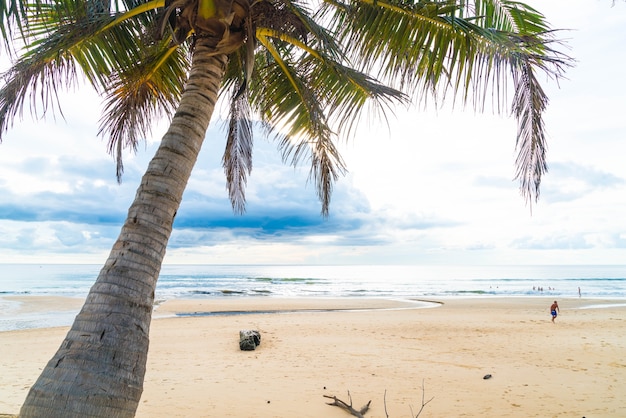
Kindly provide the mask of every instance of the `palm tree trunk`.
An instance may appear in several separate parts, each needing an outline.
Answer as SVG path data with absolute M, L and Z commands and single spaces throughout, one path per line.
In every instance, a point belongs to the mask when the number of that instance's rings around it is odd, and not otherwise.
M 215 104 L 227 61 L 226 55 L 211 56 L 210 51 L 200 40 L 196 46 L 189 78 L 178 109 L 165 135 L 142 180 L 118 239 L 67 336 L 30 391 L 21 409 L 20 417 L 108 417 L 134 417 L 142 393 L 149 341 L 148 337 L 156 285 L 175 216 L 205 136 Z

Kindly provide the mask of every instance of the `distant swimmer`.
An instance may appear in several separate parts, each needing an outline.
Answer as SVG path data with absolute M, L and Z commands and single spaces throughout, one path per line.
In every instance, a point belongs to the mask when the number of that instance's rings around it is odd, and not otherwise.
M 551 305 L 550 309 L 552 317 L 552 322 L 554 323 L 557 316 L 557 313 L 561 311 L 560 310 L 557 301 L 553 301 L 555 302 Z

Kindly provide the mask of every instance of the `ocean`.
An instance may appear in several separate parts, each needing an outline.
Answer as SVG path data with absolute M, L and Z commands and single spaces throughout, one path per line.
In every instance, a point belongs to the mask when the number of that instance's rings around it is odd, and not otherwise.
M 514 297 L 547 296 L 558 298 L 578 297 L 579 287 L 583 297 L 599 299 L 626 299 L 626 265 L 536 265 L 514 266 L 446 266 L 366 265 L 311 266 L 299 265 L 164 265 L 156 288 L 156 299 L 160 301 L 175 298 L 196 298 L 266 296 L 271 297 L 370 297 L 403 298 L 486 297 Z M 0 331 L 46 326 L 69 325 L 77 312 L 51 313 L 44 318 L 25 318 L 15 314 L 17 302 L 7 300 L 7 296 L 58 296 L 85 297 L 98 274 L 101 265 L 68 265 L 0 264 Z

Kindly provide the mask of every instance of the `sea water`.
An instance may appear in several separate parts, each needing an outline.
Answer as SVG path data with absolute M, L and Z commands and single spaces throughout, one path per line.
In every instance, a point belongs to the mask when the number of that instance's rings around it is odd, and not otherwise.
M 271 297 L 377 297 L 395 298 L 500 297 L 550 296 L 555 298 L 578 297 L 579 288 L 584 298 L 611 299 L 626 299 L 626 265 L 606 265 L 478 266 L 336 265 L 332 266 L 278 265 L 163 265 L 156 291 L 156 299 L 266 296 Z M 41 326 L 69 325 L 77 312 L 50 313 L 40 320 L 12 315 L 18 302 L 7 300 L 7 296 L 25 295 L 85 297 L 102 267 L 98 265 L 64 265 L 0 264 L 0 331 Z

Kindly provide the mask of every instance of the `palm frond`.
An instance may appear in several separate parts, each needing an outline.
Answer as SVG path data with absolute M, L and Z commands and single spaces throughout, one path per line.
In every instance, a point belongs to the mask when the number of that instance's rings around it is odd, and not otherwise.
M 225 172 L 230 201 L 234 211 L 239 214 L 245 213 L 245 188 L 247 183 L 247 179 L 252 170 L 253 131 L 252 130 L 251 112 L 249 103 L 248 92 L 246 89 L 239 95 L 238 90 L 232 89 L 233 98 L 231 102 L 231 107 L 229 115 L 229 126 L 226 146 L 222 161 L 223 167 Z
M 530 6 L 515 0 L 474 0 L 473 2 L 469 2 L 467 11 L 464 17 L 474 17 L 476 24 L 481 27 L 486 28 L 491 28 L 495 30 L 519 33 L 540 33 L 549 30 L 548 26 L 543 15 Z
M 399 91 L 378 82 L 369 76 L 343 64 L 326 59 L 319 59 L 315 57 L 309 57 L 301 60 L 303 67 L 309 67 L 310 79 L 314 89 L 317 93 L 318 99 L 326 111 L 327 117 L 334 131 L 346 138 L 351 137 L 362 116 L 364 109 L 369 108 L 375 112 L 374 117 L 381 120 L 387 120 L 387 112 L 392 112 L 393 106 L 397 104 L 408 104 L 408 96 Z
M 311 148 L 311 161 L 309 178 L 315 182 L 317 194 L 322 204 L 321 214 L 326 218 L 329 214 L 329 209 L 333 187 L 340 176 L 344 175 L 347 171 L 346 165 L 342 158 L 333 141 L 329 138 L 318 138 L 311 144 L 306 145 Z M 299 145 L 301 147 L 305 144 L 301 142 Z
M 15 46 L 12 41 L 24 36 L 28 30 L 30 22 L 29 17 L 45 8 L 52 6 L 48 0 L 33 0 L 29 1 L 11 0 L 0 0 L 0 33 L 3 37 L 4 45 L 11 55 L 13 55 Z M 73 0 L 68 1 L 73 2 Z
M 108 151 L 115 156 L 117 167 L 116 174 L 119 182 L 123 173 L 122 153 L 124 149 L 136 150 L 137 145 L 150 132 L 153 122 L 165 116 L 171 116 L 180 100 L 189 63 L 185 49 L 181 47 L 165 48 L 169 40 L 164 40 L 158 45 L 139 47 L 145 55 L 140 61 L 122 71 L 113 73 L 110 78 L 103 115 L 100 121 L 100 135 L 108 138 Z
M 317 19 L 317 13 L 312 14 L 308 7 L 295 0 L 286 0 L 281 2 L 269 2 L 263 1 L 254 3 L 251 9 L 253 13 L 253 25 L 258 36 L 270 37 L 276 39 L 280 39 L 290 45 L 296 46 L 300 53 L 294 52 L 298 57 L 304 54 L 317 55 L 317 51 L 324 51 L 324 55 L 335 61 L 342 61 L 346 59 L 341 46 L 335 39 L 334 34 Z
M 61 110 L 56 101 L 58 92 L 75 84 L 78 80 L 78 75 L 84 75 L 97 91 L 106 91 L 114 73 L 133 66 L 142 59 L 142 52 L 138 45 L 143 45 L 142 40 L 151 40 L 151 33 L 145 33 L 145 27 L 129 17 L 136 16 L 137 10 L 128 11 L 116 17 L 105 15 L 92 19 L 87 19 L 79 3 L 79 9 L 72 10 L 72 1 L 50 4 L 38 4 L 38 12 L 29 11 L 28 30 L 23 32 L 25 47 L 23 54 L 4 76 L 6 83 L 0 91 L 0 135 L 5 131 L 16 115 L 21 115 L 25 98 L 30 96 L 33 111 L 39 105 L 44 114 L 49 110 Z M 154 7 L 161 3 L 154 1 L 149 5 Z M 145 12 L 146 4 L 139 6 Z
M 0 91 L 0 142 L 4 133 L 10 127 L 16 117 L 22 117 L 25 101 L 29 99 L 32 115 L 38 115 L 39 110 L 45 115 L 49 110 L 60 109 L 58 102 L 58 91 L 74 84 L 76 80 L 76 68 L 72 59 L 66 56 L 58 54 L 45 61 L 20 61 L 4 76 L 5 82 Z
M 340 44 L 336 42 L 334 35 L 324 26 L 319 23 L 324 21 L 316 18 L 317 13 L 312 14 L 310 8 L 305 6 L 298 1 L 294 0 L 284 0 L 286 8 L 293 17 L 293 20 L 298 20 L 300 29 L 305 31 L 306 36 L 302 36 L 303 42 L 319 50 L 324 51 L 326 56 L 330 57 L 334 60 L 341 60 L 345 58 Z M 293 38 L 292 33 L 281 30 L 282 33 L 286 33 Z
M 26 50 L 24 56 L 33 60 L 45 60 L 47 55 L 60 52 L 71 56 L 81 68 L 84 74 L 95 88 L 101 90 L 106 87 L 109 74 L 119 69 L 131 66 L 143 57 L 136 45 L 149 45 L 153 43 L 153 32 L 156 19 L 155 9 L 163 4 L 163 0 L 153 0 L 140 4 L 133 9 L 118 13 L 114 17 L 105 13 L 97 16 L 87 17 L 84 3 L 59 0 L 52 5 L 41 5 L 29 18 L 29 31 L 25 38 Z M 77 8 L 73 9 L 69 6 L 75 4 Z
M 462 94 L 465 100 L 472 95 L 476 95 L 475 104 L 480 104 L 490 91 L 489 87 L 506 85 L 508 60 L 511 53 L 520 53 L 522 45 L 509 38 L 507 34 L 540 38 L 546 34 L 547 25 L 532 9 L 516 2 L 506 0 L 494 1 L 461 2 L 451 1 L 436 2 L 430 1 L 407 4 L 378 0 L 364 0 L 346 4 L 339 0 L 325 1 L 324 12 L 326 16 L 335 16 L 332 26 L 352 62 L 364 62 L 363 72 L 378 74 L 380 80 L 393 85 L 418 97 L 434 94 L 444 94 L 448 91 Z M 534 42 L 533 53 L 541 53 L 540 46 L 545 43 Z M 480 16 L 470 16 L 473 9 Z M 523 46 L 527 48 L 531 43 L 526 41 Z
M 316 97 L 316 92 L 312 90 L 306 72 L 300 72 L 304 68 L 294 65 L 288 53 L 290 48 L 278 40 L 273 40 L 260 36 L 259 41 L 268 51 L 267 62 L 259 68 L 251 99 L 263 121 L 281 131 L 279 147 L 282 151 L 284 160 L 295 166 L 308 157 L 312 166 L 311 170 L 322 206 L 322 214 L 327 215 L 332 190 L 326 180 L 329 176 L 330 165 L 334 163 L 343 163 L 339 160 L 333 160 L 324 156 L 323 152 L 334 149 L 332 142 L 332 134 L 323 107 Z M 319 150 L 319 157 L 312 154 L 313 150 Z M 275 100 L 266 100 L 271 97 Z M 283 50 L 282 55 L 278 50 Z
M 327 215 L 333 183 L 345 170 L 345 165 L 334 144 L 335 138 L 349 136 L 366 106 L 370 104 L 384 116 L 392 103 L 404 102 L 408 99 L 404 94 L 375 80 L 367 75 L 343 63 L 346 58 L 335 43 L 330 48 L 326 38 L 328 34 L 325 28 L 316 27 L 314 32 L 310 31 L 306 42 L 271 27 L 257 27 L 256 34 L 260 44 L 267 52 L 265 60 L 257 61 L 257 79 L 262 80 L 262 84 L 257 84 L 253 90 L 258 92 L 251 98 L 257 105 L 263 121 L 270 125 L 279 127 L 278 143 L 283 153 L 283 158 L 295 166 L 306 160 L 311 166 L 310 179 L 315 182 L 318 195 L 322 204 L 322 213 Z M 269 102 L 269 97 L 281 99 Z M 315 27 L 307 22 L 306 27 Z M 297 59 L 298 67 L 293 66 Z
M 301 67 L 297 66 L 290 55 L 290 46 L 278 41 L 262 36 L 258 36 L 259 41 L 266 49 L 270 58 L 263 68 L 259 68 L 258 79 L 255 90 L 259 92 L 256 99 L 252 97 L 262 108 L 262 116 L 269 116 L 274 123 L 289 130 L 289 135 L 294 137 L 301 135 L 313 137 L 320 136 L 328 136 L 329 129 L 323 109 L 318 101 L 314 91 L 309 88 L 306 76 Z M 266 99 L 271 97 L 276 99 L 271 101 Z
M 74 36 L 57 31 L 47 38 L 36 41 L 29 45 L 29 49 L 4 76 L 6 83 L 0 91 L 0 134 L 7 129 L 8 125 L 18 113 L 21 117 L 24 100 L 29 96 L 34 110 L 39 101 L 44 114 L 49 110 L 61 109 L 56 104 L 58 92 L 77 83 L 77 76 L 76 65 L 80 66 L 92 83 L 101 87 L 106 86 L 109 80 L 108 76 L 111 72 L 112 59 L 118 58 L 119 54 L 115 57 L 107 57 L 102 55 L 102 51 L 93 45 L 87 45 L 78 35 Z M 126 55 L 127 60 L 132 61 L 130 57 Z
M 518 143 L 517 175 L 522 193 L 527 199 L 538 194 L 541 175 L 546 171 L 545 144 L 542 117 L 546 103 L 534 73 L 539 70 L 556 79 L 562 76 L 564 68 L 571 65 L 571 59 L 551 48 L 554 34 L 541 14 L 525 4 L 510 0 L 478 0 L 466 2 L 449 1 L 408 3 L 380 0 L 363 0 L 352 2 L 337 0 L 326 0 L 324 10 L 327 16 L 337 16 L 332 25 L 352 61 L 365 63 L 362 70 L 376 73 L 383 82 L 396 85 L 416 98 L 458 96 L 465 103 L 471 102 L 475 109 L 483 110 L 487 99 L 491 97 L 494 106 L 499 110 L 509 94 L 508 83 L 512 74 L 514 94 L 513 114 L 518 118 Z
M 45 115 L 50 110 L 59 109 L 57 98 L 57 93 L 62 89 L 74 85 L 77 75 L 75 63 L 57 42 L 58 38 L 54 36 L 56 32 L 47 23 L 52 15 L 58 16 L 56 5 L 42 4 L 36 3 L 29 9 L 24 2 L 19 4 L 19 17 L 15 11 L 11 16 L 14 20 L 19 20 L 20 34 L 16 39 L 26 45 L 25 52 L 7 72 L 2 75 L 4 84 L 0 92 L 0 140 L 2 135 L 10 126 L 16 116 L 23 117 L 23 107 L 26 99 L 30 97 L 31 113 L 35 115 L 40 111 Z M 15 10 L 17 3 L 9 3 L 9 7 Z M 72 36 L 69 43 L 75 42 L 77 38 Z M 64 34 L 68 35 L 67 29 Z
M 520 182 L 520 192 L 527 201 L 537 200 L 539 197 L 541 178 L 547 171 L 546 155 L 547 145 L 542 115 L 548 103 L 548 99 L 535 76 L 530 61 L 521 58 L 517 68 L 520 72 L 514 73 L 516 90 L 513 102 L 512 110 L 518 121 L 518 131 L 516 145 L 518 152 L 516 160 L 516 177 Z
M 13 38 L 13 33 L 15 30 L 22 31 L 22 21 L 26 13 L 26 5 L 24 2 L 17 0 L 0 0 L 0 34 L 2 35 L 4 47 L 11 53 L 13 52 L 13 46 L 11 41 Z

